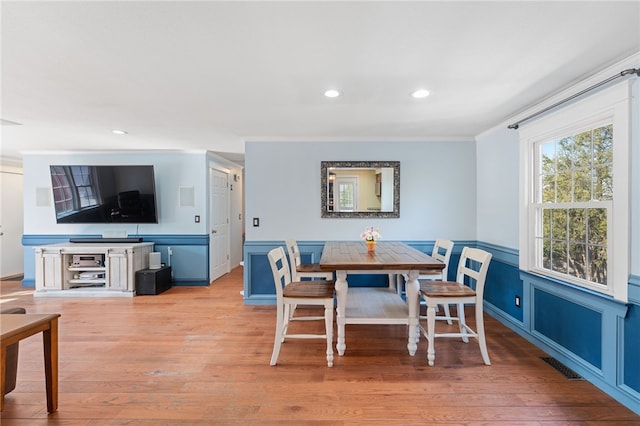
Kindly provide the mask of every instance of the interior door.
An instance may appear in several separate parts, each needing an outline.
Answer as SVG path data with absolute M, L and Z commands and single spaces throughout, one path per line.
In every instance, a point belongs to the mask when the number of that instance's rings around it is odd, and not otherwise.
M 22 274 L 24 270 L 24 266 L 22 244 L 21 240 L 23 231 L 23 174 L 16 172 L 0 170 L 0 193 L 1 197 L 0 204 L 0 277 L 8 277 Z
M 210 267 L 210 281 L 212 282 L 230 271 L 230 253 L 229 230 L 229 174 L 214 168 L 210 168 L 210 194 L 209 198 L 210 208 L 210 257 L 209 261 Z

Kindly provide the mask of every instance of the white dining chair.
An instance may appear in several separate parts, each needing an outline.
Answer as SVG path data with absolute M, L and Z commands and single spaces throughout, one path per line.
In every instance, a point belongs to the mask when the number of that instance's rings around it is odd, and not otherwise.
M 445 267 L 440 272 L 426 271 L 421 271 L 418 280 L 433 280 L 446 281 L 448 278 L 448 273 L 450 258 L 454 244 L 452 241 L 443 239 L 437 239 L 434 245 L 431 256 L 436 259 L 444 263 Z M 448 304 L 444 304 L 443 309 L 446 317 L 450 317 L 450 309 Z M 447 319 L 447 323 L 451 325 L 453 320 Z
M 454 244 L 452 241 L 444 239 L 437 239 L 432 250 L 431 257 L 432 257 L 444 263 L 445 267 L 440 272 L 428 271 L 421 271 L 418 279 L 425 279 L 447 281 L 449 262 Z
M 437 239 L 434 244 L 431 254 L 431 257 L 444 263 L 445 267 L 440 271 L 420 271 L 418 279 L 439 280 L 446 280 L 448 275 L 449 262 L 454 244 L 454 242 L 446 239 Z M 407 281 L 407 275 L 403 273 L 403 278 Z M 397 287 L 402 290 L 401 286 Z
M 291 270 L 291 281 L 316 280 L 333 280 L 333 271 L 321 271 L 318 263 L 301 263 L 301 254 L 296 239 L 290 238 L 285 241 L 289 258 L 289 263 Z M 294 305 L 289 308 L 289 316 L 292 317 L 295 313 L 297 306 Z
M 316 263 L 301 263 L 301 254 L 299 248 L 295 239 L 290 238 L 285 241 L 289 258 L 291 269 L 291 273 L 292 281 L 301 281 L 303 278 L 329 280 L 333 280 L 333 271 L 320 271 L 320 265 Z
M 446 337 L 461 337 L 464 342 L 468 344 L 468 338 L 473 337 L 477 339 L 483 360 L 486 365 L 491 365 L 486 345 L 483 317 L 483 296 L 487 272 L 492 255 L 485 251 L 479 249 L 464 247 L 459 262 L 455 282 L 421 281 L 420 286 L 420 293 L 427 305 L 427 329 L 420 322 L 420 328 L 427 340 L 427 359 L 430 366 L 434 366 L 435 356 L 435 338 Z M 447 319 L 447 317 L 436 317 L 436 309 L 438 305 L 457 304 L 457 316 L 448 315 L 448 319 L 459 321 L 459 332 L 450 332 L 436 333 L 436 319 Z M 466 323 L 464 309 L 466 304 L 475 305 L 475 331 Z M 475 283 L 475 290 L 469 286 Z
M 273 275 L 277 300 L 277 309 L 276 328 L 274 344 L 270 365 L 276 365 L 282 343 L 287 339 L 308 339 L 321 338 L 326 339 L 327 345 L 326 353 L 327 365 L 332 368 L 334 358 L 332 345 L 333 335 L 334 281 L 322 280 L 291 281 L 291 271 L 283 247 L 278 247 L 271 250 L 268 254 L 269 260 Z M 290 321 L 311 321 L 314 320 L 325 320 L 325 334 L 288 334 L 288 328 Z M 324 316 L 295 316 L 289 313 L 299 304 L 304 305 L 316 305 L 324 307 Z

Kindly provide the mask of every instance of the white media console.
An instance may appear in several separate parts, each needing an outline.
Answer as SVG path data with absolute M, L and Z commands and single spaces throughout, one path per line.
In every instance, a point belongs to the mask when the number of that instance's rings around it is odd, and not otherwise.
M 149 254 L 153 251 L 154 243 L 147 243 L 62 243 L 35 247 L 35 277 L 36 285 L 35 296 L 84 296 L 95 297 L 106 296 L 110 297 L 117 296 L 131 297 L 135 295 L 135 272 L 149 267 Z

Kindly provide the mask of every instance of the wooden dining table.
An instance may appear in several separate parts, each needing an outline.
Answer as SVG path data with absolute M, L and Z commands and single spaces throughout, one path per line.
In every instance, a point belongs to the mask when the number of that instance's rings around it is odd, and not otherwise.
M 58 400 L 58 319 L 61 314 L 0 314 L 0 344 L 1 348 L 0 357 L 0 411 L 4 410 L 4 393 L 6 382 L 6 350 L 8 346 L 26 338 L 41 332 L 43 333 L 43 349 L 45 372 L 47 410 L 50 414 L 57 410 Z
M 401 242 L 378 241 L 374 253 L 369 253 L 364 241 L 331 241 L 325 243 L 319 264 L 322 271 L 335 271 L 336 275 L 335 285 L 337 302 L 336 314 L 337 330 L 337 341 L 336 348 L 339 355 L 344 355 L 346 349 L 345 324 L 405 324 L 409 326 L 407 347 L 410 355 L 415 355 L 417 348 L 419 309 L 419 284 L 417 280 L 420 271 L 441 271 L 446 265 L 428 255 Z M 389 274 L 389 287 L 348 287 L 347 276 L 351 274 Z M 406 302 L 395 288 L 395 277 L 399 274 L 407 276 L 406 289 Z

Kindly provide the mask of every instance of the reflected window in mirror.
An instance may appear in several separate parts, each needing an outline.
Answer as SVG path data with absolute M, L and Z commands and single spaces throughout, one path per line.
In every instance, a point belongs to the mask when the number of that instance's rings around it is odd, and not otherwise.
M 321 217 L 332 218 L 364 218 L 368 217 L 387 218 L 399 218 L 400 204 L 400 161 L 343 161 L 339 162 L 327 161 L 321 161 Z

